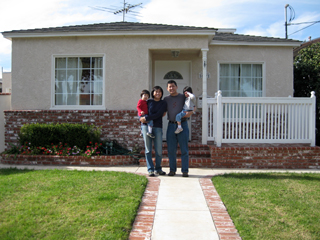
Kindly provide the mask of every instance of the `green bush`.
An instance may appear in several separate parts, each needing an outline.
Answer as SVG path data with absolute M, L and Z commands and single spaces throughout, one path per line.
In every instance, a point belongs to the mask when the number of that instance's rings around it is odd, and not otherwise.
M 85 149 L 92 142 L 101 142 L 100 137 L 101 133 L 100 128 L 93 125 L 64 123 L 58 124 L 42 124 L 37 123 L 33 124 L 26 124 L 22 126 L 19 135 L 19 139 L 20 145 L 25 145 L 27 142 L 31 147 L 48 146 L 53 144 L 57 145 L 61 143 L 66 143 L 70 146 L 76 146 L 81 149 Z

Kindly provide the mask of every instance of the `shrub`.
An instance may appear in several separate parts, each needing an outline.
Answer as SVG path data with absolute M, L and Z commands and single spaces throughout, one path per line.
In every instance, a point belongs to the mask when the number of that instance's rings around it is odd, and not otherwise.
M 60 124 L 42 124 L 36 123 L 34 124 L 26 124 L 22 126 L 19 135 L 19 141 L 21 146 L 25 145 L 25 143 L 28 143 L 30 148 L 34 148 L 42 146 L 58 145 L 67 143 L 70 146 L 76 146 L 81 149 L 86 149 L 90 142 L 100 142 L 100 137 L 101 133 L 100 128 L 93 125 L 64 123 Z

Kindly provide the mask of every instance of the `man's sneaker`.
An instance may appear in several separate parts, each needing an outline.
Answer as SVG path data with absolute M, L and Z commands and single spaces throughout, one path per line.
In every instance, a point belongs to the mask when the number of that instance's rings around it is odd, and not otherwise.
M 178 134 L 183 131 L 183 128 L 177 128 L 175 132 L 175 134 Z
M 153 171 L 150 171 L 149 174 L 150 177 L 154 177 L 155 175 Z
M 155 136 L 153 134 L 148 132 L 147 135 L 148 136 L 151 138 L 155 138 Z
M 165 172 L 161 170 L 160 171 L 156 171 L 155 174 L 162 175 L 166 175 L 166 172 Z
M 174 176 L 175 174 L 175 172 L 170 171 L 168 175 L 169 176 Z
M 189 177 L 188 173 L 187 172 L 183 172 L 183 175 L 181 176 L 185 177 Z

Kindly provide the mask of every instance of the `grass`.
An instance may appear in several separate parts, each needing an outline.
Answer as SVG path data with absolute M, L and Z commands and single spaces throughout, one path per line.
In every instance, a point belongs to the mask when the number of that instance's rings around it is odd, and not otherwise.
M 147 183 L 146 177 L 129 173 L 93 171 L 44 170 L 38 171 L 11 169 L 0 169 L 0 239 L 106 239 L 127 239 L 131 230 L 134 219 Z
M 233 221 L 243 240 L 254 239 L 285 239 L 292 240 L 297 239 L 311 240 L 320 239 L 320 174 L 312 174 L 308 173 L 304 174 L 286 173 L 255 173 L 253 174 L 231 174 L 213 177 L 212 181 L 227 209 L 229 214 Z

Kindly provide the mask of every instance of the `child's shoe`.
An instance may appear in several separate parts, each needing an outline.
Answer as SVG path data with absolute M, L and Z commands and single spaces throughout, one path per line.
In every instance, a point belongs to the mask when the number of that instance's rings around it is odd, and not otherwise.
M 177 128 L 175 132 L 175 134 L 178 134 L 183 131 L 183 128 Z
M 148 136 L 151 138 L 155 138 L 155 136 L 153 134 L 148 132 L 147 135 Z

